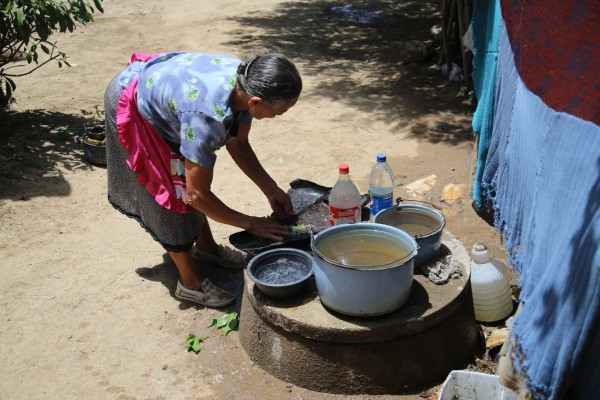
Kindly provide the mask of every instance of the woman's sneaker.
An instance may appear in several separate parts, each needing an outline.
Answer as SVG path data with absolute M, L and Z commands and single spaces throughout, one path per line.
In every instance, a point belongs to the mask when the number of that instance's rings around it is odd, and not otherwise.
M 185 300 L 210 307 L 217 308 L 223 307 L 233 303 L 238 296 L 216 286 L 207 278 L 205 278 L 202 283 L 200 289 L 196 290 L 192 290 L 184 287 L 180 280 L 178 280 L 175 296 L 181 300 Z
M 213 255 L 204 252 L 200 250 L 194 245 L 193 248 L 192 255 L 195 260 L 202 262 L 207 262 L 217 264 L 224 267 L 237 269 L 245 267 L 246 256 L 242 253 L 222 245 L 218 245 L 217 254 Z

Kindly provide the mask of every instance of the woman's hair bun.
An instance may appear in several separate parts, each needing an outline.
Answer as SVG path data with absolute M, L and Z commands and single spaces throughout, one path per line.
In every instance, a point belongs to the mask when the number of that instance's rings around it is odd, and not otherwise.
M 248 63 L 248 61 L 243 61 L 238 65 L 237 70 L 237 74 L 239 75 L 243 75 L 246 67 Z
M 295 99 L 299 96 L 302 89 L 302 82 L 298 71 L 292 61 L 280 53 L 272 53 L 262 56 L 256 56 L 250 60 L 241 62 L 237 69 L 238 76 L 237 83 L 237 89 L 251 96 L 260 97 L 268 104 L 274 104 Z

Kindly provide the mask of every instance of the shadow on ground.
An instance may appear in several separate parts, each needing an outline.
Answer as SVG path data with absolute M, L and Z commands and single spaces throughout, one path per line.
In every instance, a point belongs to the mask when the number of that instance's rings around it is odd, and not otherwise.
M 243 273 L 243 269 L 231 269 L 208 263 L 201 264 L 196 265 L 202 276 L 210 279 L 215 285 L 233 293 L 237 293 L 238 297 L 236 302 L 225 308 L 229 312 L 237 311 L 239 314 L 244 282 Z M 136 269 L 136 273 L 141 277 L 148 280 L 162 283 L 176 301 L 180 302 L 180 309 L 186 309 L 193 307 L 200 309 L 205 307 L 186 301 L 181 301 L 175 297 L 175 291 L 179 275 L 175 265 L 168 253 L 163 253 L 163 262 L 152 267 L 141 267 Z
M 79 116 L 43 110 L 33 110 L 22 112 L 6 111 L 0 112 L 0 190 L 0 199 L 5 198 L 25 200 L 34 196 L 69 196 L 70 188 L 63 175 L 65 171 L 89 170 L 97 167 L 84 161 L 82 143 L 75 143 L 75 137 L 83 135 L 85 126 L 99 123 L 91 117 L 85 115 Z M 42 184 L 41 181 L 51 181 L 53 185 Z M 44 193 L 39 192 L 40 187 L 46 188 Z
M 262 49 L 281 52 L 302 66 L 301 73 L 306 76 L 325 75 L 331 77 L 312 90 L 313 96 L 344 103 L 385 120 L 397 110 L 398 118 L 390 122 L 395 129 L 406 127 L 408 121 L 429 114 L 468 114 L 470 106 L 466 97 L 458 97 L 462 83 L 449 83 L 439 71 L 430 67 L 438 63 L 440 42 L 432 32 L 433 27 L 441 24 L 441 1 L 347 1 L 343 2 L 307 0 L 280 4 L 272 14 L 261 12 L 232 18 L 241 28 L 232 32 L 231 44 L 245 50 L 250 55 Z M 454 145 L 472 141 L 473 137 L 469 125 L 464 118 L 440 117 L 434 127 L 418 123 L 412 125 L 412 134 L 434 143 L 443 142 Z M 401 43 L 417 41 L 427 46 L 430 54 L 419 62 L 404 63 L 405 54 L 400 51 Z M 255 37 L 244 33 L 247 26 L 264 31 L 262 35 Z
M 261 11 L 231 18 L 239 27 L 231 32 L 232 39 L 227 43 L 251 54 L 260 47 L 282 52 L 303 66 L 301 72 L 305 76 L 319 76 L 320 83 L 311 91 L 311 97 L 346 104 L 353 109 L 358 109 L 384 121 L 388 119 L 392 131 L 406 132 L 407 127 L 414 136 L 433 143 L 443 142 L 454 146 L 474 140 L 470 126 L 471 107 L 465 97 L 456 97 L 461 89 L 461 83 L 449 83 L 441 73 L 430 67 L 437 64 L 440 44 L 431 29 L 441 22 L 441 2 L 434 0 L 393 1 L 389 0 L 369 1 L 365 0 L 347 1 L 306 0 L 282 3 L 271 13 Z M 60 170 L 75 171 L 95 168 L 84 160 L 81 144 L 74 143 L 73 138 L 82 134 L 85 124 L 94 123 L 93 115 L 78 116 L 41 110 L 21 112 L 0 112 L 0 198 L 21 199 L 38 195 L 51 196 L 68 196 L 70 189 Z M 429 55 L 419 62 L 406 63 L 399 49 L 400 44 L 415 40 L 427 46 Z M 34 181 L 53 179 L 53 185 L 43 185 L 50 190 L 42 194 L 27 189 Z M 262 31 L 262 35 L 254 36 L 247 33 L 258 29 Z M 424 116 L 432 116 L 427 123 L 422 121 Z M 311 101 L 307 95 L 302 101 Z

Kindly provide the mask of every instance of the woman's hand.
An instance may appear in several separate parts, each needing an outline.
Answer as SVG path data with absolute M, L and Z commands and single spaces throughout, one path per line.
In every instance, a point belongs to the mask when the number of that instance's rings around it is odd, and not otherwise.
M 256 236 L 268 239 L 277 241 L 282 240 L 284 236 L 288 233 L 287 227 L 265 217 L 261 218 L 257 217 L 250 217 L 250 225 L 247 231 Z
M 283 190 L 278 187 L 276 187 L 273 191 L 267 194 L 267 198 L 271 206 L 272 210 L 284 219 L 288 217 L 293 215 L 293 207 L 289 197 Z

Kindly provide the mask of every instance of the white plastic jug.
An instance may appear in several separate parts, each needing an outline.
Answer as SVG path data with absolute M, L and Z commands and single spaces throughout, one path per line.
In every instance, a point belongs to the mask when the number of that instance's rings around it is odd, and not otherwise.
M 513 309 L 513 303 L 511 295 L 508 275 L 508 271 L 505 265 L 499 261 L 491 258 L 486 245 L 482 243 L 478 243 L 473 246 L 471 253 L 472 254 L 471 269 L 471 282 L 475 315 L 476 320 L 482 322 L 492 322 L 501 320 L 509 316 Z

